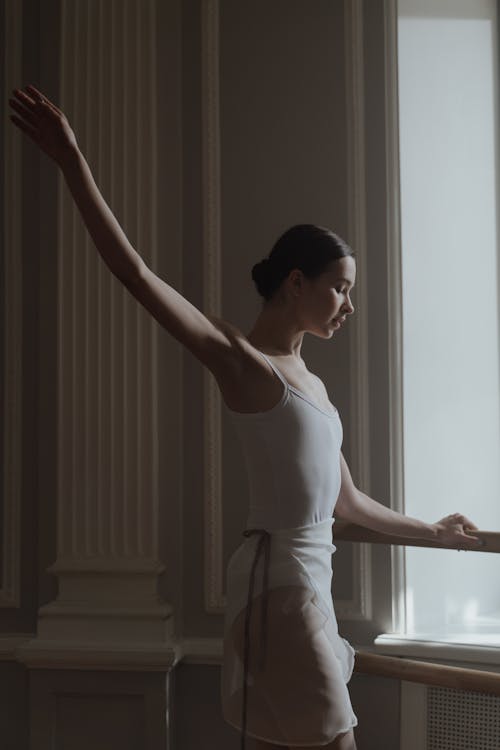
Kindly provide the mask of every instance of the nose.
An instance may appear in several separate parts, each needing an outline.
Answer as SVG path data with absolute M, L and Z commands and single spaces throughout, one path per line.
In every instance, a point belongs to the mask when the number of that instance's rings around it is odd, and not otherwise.
M 353 313 L 355 309 L 350 299 L 348 298 L 345 303 L 344 308 L 344 312 L 347 314 L 351 314 Z

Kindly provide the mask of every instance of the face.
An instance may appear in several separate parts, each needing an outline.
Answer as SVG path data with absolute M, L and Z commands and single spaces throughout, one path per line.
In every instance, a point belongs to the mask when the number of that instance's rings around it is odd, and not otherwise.
M 303 329 L 323 338 L 331 338 L 335 332 L 343 325 L 348 315 L 353 314 L 354 310 L 350 296 L 355 283 L 356 269 L 355 261 L 350 255 L 331 262 L 327 270 L 314 279 L 310 280 L 305 278 L 301 272 L 293 271 L 297 304 L 297 310 Z M 296 292 L 300 286 L 300 294 Z

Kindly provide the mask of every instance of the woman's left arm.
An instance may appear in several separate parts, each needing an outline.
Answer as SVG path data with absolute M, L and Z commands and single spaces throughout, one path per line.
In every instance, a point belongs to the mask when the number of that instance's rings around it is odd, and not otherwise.
M 465 529 L 479 529 L 468 518 L 458 513 L 450 515 L 433 524 L 429 524 L 415 518 L 401 514 L 383 505 L 361 491 L 355 486 L 345 459 L 341 451 L 340 457 L 341 471 L 341 487 L 335 508 L 335 514 L 342 519 L 379 532 L 397 536 L 433 540 L 452 546 L 465 546 L 471 548 L 476 548 L 483 543 L 479 538 L 465 533 Z

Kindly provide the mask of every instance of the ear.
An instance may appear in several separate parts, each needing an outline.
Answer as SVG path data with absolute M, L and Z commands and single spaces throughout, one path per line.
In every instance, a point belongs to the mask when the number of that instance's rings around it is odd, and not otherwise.
M 303 289 L 306 278 L 303 273 L 300 269 L 292 269 L 289 273 L 287 280 L 295 294 L 299 293 Z

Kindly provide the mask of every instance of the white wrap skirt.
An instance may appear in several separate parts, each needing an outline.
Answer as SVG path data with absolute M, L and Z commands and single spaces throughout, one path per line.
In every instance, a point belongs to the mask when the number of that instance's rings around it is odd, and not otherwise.
M 286 746 L 323 745 L 357 725 L 346 684 L 350 680 L 354 666 L 355 653 L 348 641 L 339 635 L 331 592 L 332 574 L 332 555 L 336 549 L 332 542 L 333 516 L 311 525 L 276 530 L 248 529 L 244 532 L 245 539 L 228 561 L 226 586 L 227 600 L 224 629 L 224 655 L 221 679 L 222 710 L 225 720 L 240 730 L 243 749 L 246 735 Z

